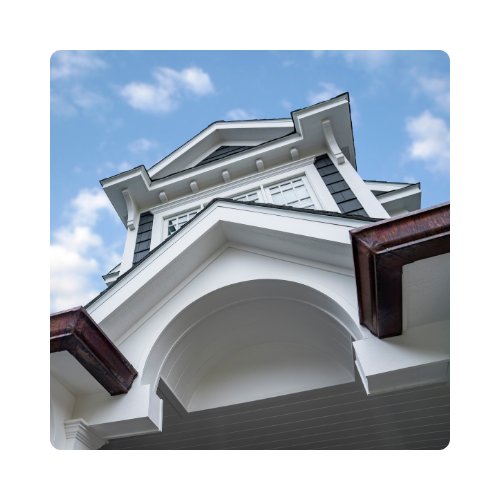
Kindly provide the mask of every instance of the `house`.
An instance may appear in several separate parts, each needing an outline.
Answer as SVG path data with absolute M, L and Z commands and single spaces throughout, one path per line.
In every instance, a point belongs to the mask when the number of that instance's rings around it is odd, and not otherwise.
M 422 210 L 420 184 L 363 180 L 357 169 L 348 93 L 331 99 L 291 113 L 291 119 L 215 122 L 148 170 L 143 165 L 100 182 L 127 231 L 122 261 L 104 277 L 107 288 L 87 305 L 51 315 L 51 443 L 59 449 L 442 449 L 449 443 L 449 202 Z

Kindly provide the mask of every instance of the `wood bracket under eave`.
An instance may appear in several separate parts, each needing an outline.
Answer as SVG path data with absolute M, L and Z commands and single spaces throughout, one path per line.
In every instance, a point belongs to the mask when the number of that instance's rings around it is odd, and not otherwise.
M 137 206 L 128 189 L 126 188 L 122 190 L 122 193 L 126 202 L 127 210 L 127 227 L 130 231 L 135 229 L 135 223 L 134 223 L 138 210 Z
M 337 160 L 338 164 L 343 164 L 345 161 L 345 157 L 340 148 L 333 133 L 332 127 L 329 119 L 322 120 L 322 125 L 325 138 L 326 145 L 328 150 L 331 154 Z
M 76 308 L 52 314 L 50 318 L 50 353 L 68 351 L 112 396 L 127 393 L 138 373 L 121 352 L 105 334 L 82 306 Z

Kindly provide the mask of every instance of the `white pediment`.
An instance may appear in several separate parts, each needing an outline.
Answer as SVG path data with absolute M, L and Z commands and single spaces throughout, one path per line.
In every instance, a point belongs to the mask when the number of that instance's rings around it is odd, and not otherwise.
M 261 120 L 226 122 L 216 122 L 212 124 L 175 151 L 160 161 L 149 170 L 150 178 L 154 180 L 192 168 L 220 147 L 225 146 L 255 146 L 285 136 L 294 130 L 294 122 L 290 119 L 279 119 L 275 120 Z

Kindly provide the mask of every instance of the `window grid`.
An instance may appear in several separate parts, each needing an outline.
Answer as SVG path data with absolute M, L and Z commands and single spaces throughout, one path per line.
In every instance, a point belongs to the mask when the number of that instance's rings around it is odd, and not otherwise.
M 234 198 L 235 201 L 259 201 L 259 195 L 257 191 L 249 193 L 248 193 L 244 195 L 240 196 Z
M 169 236 L 186 224 L 189 220 L 193 219 L 196 214 L 198 213 L 199 209 L 183 214 L 169 220 L 168 223 L 168 236 Z
M 315 205 L 306 188 L 302 179 L 297 179 L 272 187 L 269 190 L 274 204 L 305 208 L 311 209 L 315 209 Z

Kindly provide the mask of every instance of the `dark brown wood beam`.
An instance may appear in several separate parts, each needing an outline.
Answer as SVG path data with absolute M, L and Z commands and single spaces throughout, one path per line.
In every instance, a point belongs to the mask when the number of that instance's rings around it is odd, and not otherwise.
M 138 373 L 119 350 L 94 321 L 82 306 L 50 315 L 50 352 L 67 351 L 77 359 L 80 363 L 112 396 L 127 393 L 131 387 L 134 380 Z
M 350 231 L 354 262 L 360 323 L 364 325 L 375 335 L 380 338 L 396 336 L 402 333 L 402 267 L 410 263 L 450 252 L 450 202 L 438 205 L 406 214 Z

